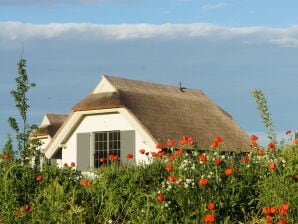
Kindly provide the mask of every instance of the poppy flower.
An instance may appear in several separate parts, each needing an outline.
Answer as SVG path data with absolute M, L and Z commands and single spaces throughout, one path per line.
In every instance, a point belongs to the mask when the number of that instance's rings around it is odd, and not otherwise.
M 266 223 L 271 223 L 273 219 L 271 216 L 267 216 L 266 219 Z
M 18 217 L 19 217 L 19 211 L 15 211 L 15 216 Z
M 211 202 L 210 202 L 207 207 L 208 207 L 209 210 L 212 211 L 215 209 L 215 203 Z
M 219 164 L 223 161 L 222 160 L 218 158 L 219 159 L 215 159 L 214 163 L 216 164 L 214 165 L 221 165 Z
M 287 221 L 283 219 L 279 220 L 278 224 L 287 224 Z
M 272 162 L 268 164 L 268 168 L 272 170 L 274 170 L 276 166 L 274 162 Z
M 291 130 L 288 130 L 284 133 L 287 135 L 291 133 Z
M 182 145 L 186 144 L 186 140 L 187 139 L 183 138 L 179 140 L 180 145 Z
M 204 178 L 202 178 L 202 180 L 201 178 L 199 182 L 200 184 L 200 185 L 204 186 L 208 184 L 208 179 Z
M 208 214 L 204 216 L 204 222 L 206 223 L 211 222 L 209 223 L 215 222 L 216 219 L 214 215 L 212 214 Z
M 102 163 L 105 163 L 105 159 L 106 158 L 102 157 L 98 160 Z
M 253 141 L 257 141 L 258 140 L 258 136 L 257 136 L 253 134 L 252 136 L 251 134 L 251 140 Z
M 285 210 L 287 211 L 289 208 L 289 204 L 281 204 L 280 207 L 280 209 Z
M 157 150 L 158 149 L 163 149 L 163 145 L 159 143 L 156 145 Z
M 92 186 L 92 182 L 88 181 L 87 181 L 86 185 L 87 187 L 91 187 Z
M 30 212 L 30 208 L 31 209 L 29 205 L 27 203 L 24 207 L 24 211 L 27 213 Z
M 175 177 L 173 175 L 169 175 L 171 176 L 168 176 L 168 181 L 170 182 L 174 182 L 175 181 Z
M 140 154 L 145 154 L 145 149 L 141 149 L 139 150 Z
M 4 154 L 3 157 L 6 161 L 9 157 L 9 154 Z
M 128 153 L 126 157 L 128 159 L 132 159 L 133 158 L 133 154 L 129 153 Z
M 170 172 L 171 171 L 173 170 L 173 166 L 171 165 L 167 165 L 166 168 L 166 170 Z
M 86 179 L 82 179 L 80 183 L 80 185 L 83 186 L 81 187 L 86 186 L 87 182 L 87 180 Z
M 71 162 L 71 167 L 75 167 L 75 162 Z
M 278 208 L 276 207 L 271 207 L 270 210 L 271 214 L 274 214 L 278 212 Z
M 263 155 L 263 150 L 261 149 L 260 148 L 257 152 L 258 155 L 261 156 Z
M 181 155 L 183 152 L 183 150 L 181 149 L 179 149 L 175 151 L 176 156 L 177 155 Z
M 298 138 L 296 138 L 292 141 L 296 144 L 298 143 Z
M 208 160 L 208 158 L 204 155 L 199 155 L 198 157 L 199 161 L 204 162 Z
M 156 200 L 159 201 L 164 201 L 165 200 L 165 196 L 162 194 L 160 194 L 156 196 Z
M 158 154 L 155 152 L 151 152 L 152 157 L 157 157 Z
M 64 167 L 68 167 L 68 164 L 66 163 L 63 164 Z
M 244 163 L 248 163 L 250 159 L 248 159 L 250 158 L 246 156 L 242 158 L 242 160 Z
M 38 182 L 42 181 L 43 177 L 42 175 L 38 175 L 36 179 Z
M 214 148 L 218 147 L 219 143 L 217 141 L 213 141 L 211 145 L 212 148 Z
M 271 209 L 268 207 L 263 207 L 262 210 L 265 215 L 270 215 L 271 213 Z
M 171 156 L 168 156 L 169 161 L 174 161 L 175 160 L 175 156 L 173 155 L 169 155 Z
M 274 150 L 275 149 L 275 145 L 273 143 L 269 143 L 268 145 L 268 149 L 270 149 Z
M 257 142 L 256 141 L 252 141 L 252 145 L 253 147 L 257 147 Z
M 218 136 L 217 136 L 215 140 L 215 141 L 219 142 L 223 142 L 223 138 Z
M 173 147 L 175 145 L 175 141 L 173 140 L 168 140 L 167 143 L 168 148 L 169 147 Z
M 226 169 L 225 171 L 225 175 L 228 176 L 232 174 L 233 174 L 233 170 L 231 169 Z

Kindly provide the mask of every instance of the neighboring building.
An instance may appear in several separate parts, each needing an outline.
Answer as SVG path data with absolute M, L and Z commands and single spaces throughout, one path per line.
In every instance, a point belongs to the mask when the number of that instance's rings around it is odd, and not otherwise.
M 166 145 L 167 139 L 174 139 L 178 143 L 183 136 L 192 136 L 199 148 L 209 150 L 211 144 L 217 135 L 224 139 L 220 146 L 223 151 L 249 151 L 250 137 L 237 124 L 232 117 L 208 98 L 202 91 L 127 79 L 104 75 L 92 93 L 73 107 L 71 112 L 65 120 L 65 115 L 61 115 L 60 125 L 55 125 L 50 120 L 51 115 L 46 115 L 41 125 L 49 128 L 44 148 L 46 158 L 56 160 L 61 164 L 75 162 L 77 169 L 84 171 L 101 166 L 100 158 L 107 158 L 109 154 L 119 155 L 121 161 L 127 161 L 126 154 L 132 153 L 136 162 L 146 161 L 147 157 L 139 153 L 139 149 L 144 149 L 148 152 L 157 151 L 156 144 L 160 143 Z M 64 119 L 63 125 L 59 127 Z M 51 135 L 50 130 L 54 131 Z M 58 128 L 58 131 L 53 135 Z

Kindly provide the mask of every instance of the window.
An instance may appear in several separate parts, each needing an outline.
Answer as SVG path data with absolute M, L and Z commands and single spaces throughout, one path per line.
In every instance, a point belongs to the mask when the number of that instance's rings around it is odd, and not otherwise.
M 111 155 L 119 156 L 120 159 L 120 131 L 109 131 L 107 132 L 98 132 L 94 133 L 94 167 L 96 168 L 100 167 L 103 163 L 99 159 L 104 158 L 106 162 L 110 162 L 108 160 L 108 156 Z

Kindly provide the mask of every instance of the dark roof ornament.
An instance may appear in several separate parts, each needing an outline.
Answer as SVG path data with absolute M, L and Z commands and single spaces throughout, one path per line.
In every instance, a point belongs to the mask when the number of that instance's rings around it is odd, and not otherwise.
M 181 92 L 185 92 L 183 91 L 187 88 L 183 87 L 182 86 L 182 82 L 179 82 L 179 88 Z

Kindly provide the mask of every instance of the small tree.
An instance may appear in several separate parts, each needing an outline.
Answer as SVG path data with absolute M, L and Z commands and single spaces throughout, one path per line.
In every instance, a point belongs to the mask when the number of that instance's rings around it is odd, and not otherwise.
M 261 118 L 263 119 L 263 122 L 265 126 L 267 129 L 267 136 L 269 140 L 273 143 L 277 143 L 276 136 L 274 129 L 273 121 L 271 119 L 267 103 L 267 101 L 262 91 L 263 90 L 256 89 L 252 91 L 252 95 L 254 98 L 257 104 L 257 109 L 259 110 Z
M 26 59 L 21 58 L 18 63 L 18 77 L 15 79 L 17 84 L 16 89 L 11 91 L 11 95 L 12 95 L 16 104 L 16 108 L 18 109 L 21 119 L 20 126 L 16 118 L 9 117 L 8 121 L 11 127 L 16 133 L 16 138 L 18 146 L 18 153 L 22 161 L 22 162 L 26 163 L 31 160 L 36 153 L 40 144 L 36 139 L 28 139 L 31 133 L 38 128 L 36 125 L 29 125 L 27 121 L 27 115 L 29 107 L 28 101 L 27 94 L 30 88 L 35 87 L 35 83 L 31 83 L 28 78 L 26 70 Z

